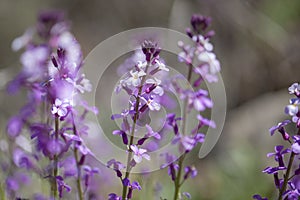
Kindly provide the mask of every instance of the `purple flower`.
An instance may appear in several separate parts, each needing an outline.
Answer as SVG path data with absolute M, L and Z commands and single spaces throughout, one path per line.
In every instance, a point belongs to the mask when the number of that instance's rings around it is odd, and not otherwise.
M 193 28 L 194 31 L 198 33 L 202 31 L 206 30 L 206 28 L 210 25 L 211 21 L 211 18 L 196 14 L 193 14 L 191 18 L 191 24 Z
M 268 167 L 266 168 L 262 171 L 263 173 L 272 174 L 278 173 L 278 171 L 286 170 L 286 167 Z
M 62 198 L 63 194 L 64 189 L 66 192 L 70 192 L 71 191 L 71 187 L 65 183 L 63 177 L 59 176 L 57 176 L 56 179 L 58 187 L 59 195 L 60 198 Z
M 285 113 L 291 116 L 293 116 L 297 115 L 297 114 L 299 110 L 298 106 L 300 103 L 300 102 L 299 98 L 293 98 L 291 99 L 290 100 L 290 105 L 286 106 L 285 109 Z
M 124 144 L 127 145 L 128 144 L 128 140 L 126 132 L 122 130 L 115 130 L 111 133 L 114 135 L 120 135 L 122 138 Z
M 160 138 L 161 140 L 161 137 L 159 133 L 153 131 L 153 129 L 147 124 L 146 123 L 147 133 L 144 137 L 138 140 L 137 145 L 143 145 L 146 140 L 152 137 L 154 137 L 154 138 L 159 140 Z
M 84 181 L 86 187 L 88 187 L 90 183 L 90 179 L 95 175 L 93 174 L 97 174 L 99 173 L 99 169 L 97 168 L 91 168 L 90 166 L 86 165 L 83 166 L 84 174 L 84 179 L 85 183 Z
M 186 166 L 184 172 L 185 170 L 184 179 L 188 179 L 189 177 L 193 178 L 197 176 L 198 173 L 196 168 L 193 166 L 192 167 L 188 166 Z
M 14 150 L 13 155 L 13 160 L 16 166 L 20 168 L 24 168 L 29 169 L 33 167 L 33 163 L 32 158 L 23 151 L 20 149 L 18 148 Z
M 159 133 L 152 131 L 154 130 L 150 127 L 152 126 L 150 126 L 147 124 L 146 123 L 147 132 L 146 137 L 153 137 L 157 139 L 161 139 L 161 135 L 160 137 Z
M 161 84 L 161 80 L 160 80 L 155 77 L 152 79 L 147 79 L 146 82 L 147 84 L 151 84 L 151 86 L 146 89 L 146 93 L 148 93 L 152 92 L 157 95 L 162 96 L 164 94 L 164 90 L 163 89 L 160 85 Z
M 257 194 L 255 195 L 253 195 L 253 199 L 260 200 L 269 200 L 266 198 L 264 198 Z
M 112 167 L 115 171 L 118 177 L 122 177 L 122 173 L 121 170 L 126 168 L 127 167 L 120 162 L 115 160 L 116 159 L 112 159 L 107 162 L 107 166 L 109 169 L 112 165 Z
M 295 187 L 295 185 L 291 182 L 289 182 L 288 185 L 289 185 L 289 189 L 283 194 L 283 198 L 289 200 L 298 200 L 300 196 L 300 189 Z
M 190 193 L 186 192 L 181 193 L 189 199 L 191 199 L 191 197 Z
M 179 118 L 176 118 L 176 114 L 172 113 L 171 113 L 167 115 L 167 124 L 173 127 L 174 134 L 177 135 L 179 132 L 177 121 L 181 120 L 183 118 L 177 117 Z
M 194 107 L 194 109 L 198 111 L 203 111 L 207 108 L 212 108 L 213 104 L 213 102 L 206 96 L 208 96 L 208 92 L 206 90 L 200 89 L 197 92 L 187 91 L 186 97 L 184 98 L 188 98 L 189 109 L 190 108 Z
M 178 54 L 178 60 L 179 62 L 183 62 L 187 64 L 188 65 L 192 64 L 193 59 L 195 50 L 195 48 L 190 46 L 191 45 L 184 45 L 182 41 L 180 41 L 179 40 L 178 45 L 182 50 L 183 51 Z
M 69 177 L 76 176 L 78 171 L 77 169 L 76 162 L 75 158 L 71 156 L 69 157 L 68 157 L 62 162 L 62 166 L 64 170 L 62 171 L 64 171 L 64 175 L 65 177 Z
M 275 150 L 274 154 L 272 151 L 272 153 L 268 153 L 267 156 L 268 157 L 274 156 L 276 161 L 278 162 L 280 167 L 285 167 L 285 165 L 283 159 L 283 155 L 291 152 L 291 150 L 289 149 L 285 149 L 284 151 L 284 146 L 278 145 L 279 146 L 275 146 Z
M 141 107 L 140 112 L 146 111 L 144 110 L 148 107 L 151 111 L 157 110 L 155 111 L 159 111 L 161 107 L 161 106 L 155 97 L 156 96 L 151 96 L 147 97 L 141 97 L 141 98 L 144 102 L 145 104 Z
M 180 152 L 188 152 L 192 150 L 197 144 L 198 143 L 203 143 L 205 139 L 205 135 L 201 133 L 199 133 L 194 136 L 185 136 L 180 134 L 175 136 L 172 142 L 172 144 L 180 143 L 179 144 L 179 148 Z
M 289 140 L 290 136 L 289 135 L 285 130 L 284 127 L 290 123 L 292 122 L 289 120 L 284 120 L 284 121 L 277 124 L 277 125 L 270 128 L 269 131 L 272 137 L 272 134 L 273 136 L 276 130 L 277 130 L 281 133 L 284 140 Z
M 114 193 L 111 193 L 107 196 L 109 196 L 109 199 L 107 200 L 122 200 L 122 197 L 119 196 Z
M 17 137 L 20 133 L 23 127 L 23 121 L 20 117 L 16 116 L 14 117 L 12 117 L 9 121 L 7 125 L 7 131 L 9 135 L 9 136 L 13 137 Z
M 60 117 L 65 117 L 68 113 L 68 109 L 71 105 L 69 101 L 67 100 L 62 101 L 59 99 L 55 99 L 55 102 L 52 108 L 51 113 Z
M 150 156 L 146 153 L 148 151 L 145 149 L 139 148 L 135 145 L 131 145 L 130 147 L 132 151 L 134 154 L 133 158 L 136 163 L 140 163 L 142 160 L 142 158 L 145 158 L 146 160 L 150 160 Z

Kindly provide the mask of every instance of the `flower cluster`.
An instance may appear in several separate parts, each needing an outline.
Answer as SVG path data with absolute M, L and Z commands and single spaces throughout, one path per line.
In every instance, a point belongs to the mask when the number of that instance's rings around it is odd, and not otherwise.
M 164 94 L 164 87 L 160 78 L 164 74 L 168 72 L 169 70 L 165 64 L 160 58 L 159 54 L 161 50 L 156 43 L 147 40 L 140 46 L 144 56 L 139 56 L 140 59 L 135 62 L 128 73 L 120 81 L 115 91 L 118 93 L 122 90 L 128 94 L 129 107 L 124 109 L 121 113 L 112 115 L 111 119 L 113 120 L 122 119 L 121 129 L 113 131 L 112 135 L 119 135 L 122 139 L 123 144 L 126 145 L 128 152 L 128 157 L 127 164 L 125 165 L 114 159 L 108 161 L 107 166 L 113 168 L 120 179 L 123 186 L 123 192 L 121 197 L 112 192 L 109 196 L 109 199 L 132 199 L 132 191 L 136 189 L 141 190 L 139 183 L 135 181 L 130 182 L 130 172 L 137 164 L 142 162 L 143 159 L 150 160 L 150 157 L 147 149 L 142 147 L 150 140 L 160 140 L 161 138 L 160 134 L 154 130 L 152 128 L 144 119 L 149 115 L 149 112 L 159 111 L 161 108 L 161 98 Z M 135 134 L 140 131 L 145 131 L 143 136 L 135 141 Z M 126 168 L 126 172 L 124 175 L 120 170 Z
M 186 45 L 181 41 L 178 42 L 178 46 L 182 49 L 178 56 L 179 61 L 184 63 L 189 66 L 194 65 L 193 71 L 198 77 L 193 84 L 196 88 L 200 85 L 203 80 L 210 82 L 217 82 L 218 78 L 217 73 L 221 70 L 220 63 L 217 58 L 213 51 L 213 46 L 210 42 L 210 40 L 214 35 L 214 31 L 210 30 L 207 30 L 211 23 L 211 18 L 195 14 L 191 17 L 191 28 L 187 28 L 186 31 L 187 35 L 191 38 L 194 44 L 193 46 L 189 45 Z
M 192 28 L 187 28 L 186 32 L 193 42 L 193 46 L 185 44 L 179 40 L 178 45 L 183 51 L 179 53 L 178 58 L 179 62 L 184 62 L 188 67 L 187 79 L 193 86 L 192 90 L 180 87 L 175 78 L 172 81 L 173 87 L 184 103 L 183 117 L 178 117 L 173 113 L 168 114 L 167 119 L 167 124 L 173 129 L 174 135 L 172 142 L 173 144 L 178 146 L 179 152 L 183 155 L 176 161 L 176 155 L 166 154 L 166 164 L 162 165 L 162 168 L 168 166 L 168 171 L 175 186 L 174 199 L 180 199 L 184 196 L 190 199 L 190 195 L 186 192 L 180 192 L 180 188 L 185 181 L 189 178 L 194 178 L 197 174 L 197 169 L 193 166 L 184 166 L 184 157 L 199 143 L 203 143 L 205 140 L 205 134 L 200 132 L 201 128 L 206 127 L 216 128 L 216 126 L 214 122 L 204 117 L 202 112 L 213 107 L 213 103 L 209 96 L 208 91 L 200 88 L 201 84 L 204 80 L 210 82 L 214 82 L 218 81 L 218 73 L 220 70 L 220 64 L 212 50 L 213 50 L 213 46 L 210 42 L 211 37 L 214 35 L 214 31 L 208 31 L 207 28 L 209 27 L 211 20 L 210 18 L 194 14 L 191 19 L 191 24 Z M 198 124 L 189 134 L 185 127 L 188 119 L 188 115 L 193 110 L 200 112 L 197 116 Z M 182 130 L 179 129 L 178 122 L 182 122 Z M 193 82 L 193 75 L 197 77 Z
M 80 71 L 83 65 L 83 59 L 80 45 L 76 40 L 70 31 L 69 23 L 65 20 L 63 12 L 57 11 L 43 12 L 39 15 L 37 24 L 22 35 L 13 41 L 12 46 L 13 50 L 17 50 L 24 49 L 20 59 L 22 66 L 22 70 L 8 86 L 8 92 L 13 95 L 22 87 L 26 89 L 28 100 L 25 106 L 21 108 L 20 112 L 9 120 L 7 127 L 7 133 L 12 140 L 18 140 L 19 137 L 24 137 L 26 130 L 35 147 L 36 151 L 28 152 L 20 146 L 16 148 L 13 154 L 16 167 L 23 168 L 36 172 L 42 177 L 46 177 L 50 181 L 52 193 L 52 198 L 62 197 L 64 192 L 70 192 L 71 188 L 66 182 L 68 177 L 71 177 L 78 182 L 77 187 L 79 199 L 83 199 L 83 187 L 80 181 L 85 180 L 85 186 L 88 187 L 88 179 L 98 170 L 87 170 L 91 168 L 85 163 L 86 157 L 91 153 L 80 136 L 88 133 L 88 128 L 85 124 L 85 117 L 88 111 L 93 111 L 96 115 L 97 109 L 88 106 L 86 102 L 80 98 L 80 94 L 91 91 L 91 84 Z M 13 193 L 17 191 L 15 185 L 19 183 L 18 179 L 15 174 L 10 174 L 7 179 L 7 191 L 11 194 L 10 198 L 15 198 Z M 42 166 L 44 156 L 48 159 L 49 166 Z
M 300 195 L 299 182 L 300 168 L 298 161 L 299 161 L 300 147 L 300 124 L 299 119 L 300 113 L 299 109 L 300 93 L 300 85 L 297 83 L 295 83 L 290 86 L 288 90 L 290 94 L 294 96 L 290 101 L 290 104 L 285 107 L 285 113 L 292 117 L 292 121 L 288 120 L 285 120 L 270 128 L 269 133 L 270 131 L 271 136 L 277 132 L 281 134 L 283 141 L 287 142 L 290 147 L 286 148 L 282 145 L 275 146 L 275 152 L 269 153 L 268 152 L 267 157 L 274 157 L 274 159 L 277 164 L 276 166 L 269 166 L 263 170 L 263 173 L 269 174 L 273 175 L 274 179 L 274 183 L 276 188 L 279 192 L 278 200 L 295 200 L 299 199 Z M 291 134 L 287 132 L 286 128 L 290 123 L 298 130 L 295 134 Z M 267 200 L 267 198 L 263 198 L 259 195 L 254 195 L 253 198 L 259 200 Z M 283 157 L 289 157 L 288 162 Z

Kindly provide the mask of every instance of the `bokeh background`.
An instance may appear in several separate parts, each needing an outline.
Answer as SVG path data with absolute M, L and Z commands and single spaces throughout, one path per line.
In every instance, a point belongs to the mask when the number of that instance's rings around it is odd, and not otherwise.
M 24 1 L 12 0 L 0 0 L 0 7 L 0 128 L 0 135 L 5 134 L 5 124 L 8 118 L 23 104 L 22 93 L 16 97 L 7 96 L 4 87 L 20 68 L 18 58 L 21 53 L 16 53 L 11 50 L 11 43 L 15 37 L 20 36 L 26 28 L 34 24 L 38 11 L 50 9 L 61 9 L 65 11 L 72 22 L 72 31 L 81 45 L 85 56 L 99 43 L 110 36 L 129 29 L 148 26 L 169 28 L 182 32 L 189 23 L 190 16 L 194 13 L 198 13 L 211 16 L 213 20 L 213 29 L 217 32 L 212 42 L 215 46 L 215 51 L 222 65 L 222 73 L 227 95 L 227 115 L 224 129 L 220 139 L 213 151 L 205 159 L 197 160 L 197 150 L 186 160 L 195 164 L 199 171 L 198 177 L 190 181 L 181 189 L 190 193 L 195 200 L 238 200 L 251 199 L 252 194 L 259 193 L 272 197 L 273 189 L 272 178 L 260 172 L 271 162 L 265 157 L 266 153 L 273 151 L 273 146 L 281 139 L 277 137 L 270 137 L 268 131 L 270 127 L 286 117 L 283 112 L 283 108 L 288 102 L 289 96 L 286 87 L 300 79 L 300 40 L 299 36 L 300 28 L 300 0 L 294 0 L 285 1 L 279 0 L 151 0 L 120 0 L 100 1 L 92 0 L 88 1 L 72 0 L 59 1 L 55 0 L 28 0 Z M 159 190 L 161 184 L 163 188 L 160 195 L 166 198 L 171 197 L 172 187 L 165 171 L 157 171 L 144 178 L 143 183 L 144 191 L 135 199 L 157 199 L 150 194 L 155 190 Z M 113 188 L 118 189 L 113 180 L 109 186 L 104 186 L 99 189 L 105 195 Z

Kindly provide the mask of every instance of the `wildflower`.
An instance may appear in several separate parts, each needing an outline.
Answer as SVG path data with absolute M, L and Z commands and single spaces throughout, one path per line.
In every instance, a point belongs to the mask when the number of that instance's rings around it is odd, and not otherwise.
M 59 117 L 65 117 L 68 113 L 68 109 L 71 105 L 69 101 L 67 100 L 61 101 L 60 99 L 56 99 L 55 102 L 52 107 L 51 113 L 58 116 Z
M 142 160 L 142 158 L 145 158 L 146 160 L 150 160 L 150 156 L 146 153 L 148 151 L 145 149 L 139 148 L 135 145 L 131 145 L 130 148 L 133 152 L 134 154 L 133 158 L 136 163 L 140 163 Z
M 130 71 L 130 73 L 131 77 L 130 77 L 126 80 L 126 84 L 129 86 L 131 86 L 131 85 L 135 87 L 136 87 L 140 86 L 141 82 L 141 77 L 145 76 L 147 74 L 142 70 L 140 71 L 135 71 L 137 72 Z

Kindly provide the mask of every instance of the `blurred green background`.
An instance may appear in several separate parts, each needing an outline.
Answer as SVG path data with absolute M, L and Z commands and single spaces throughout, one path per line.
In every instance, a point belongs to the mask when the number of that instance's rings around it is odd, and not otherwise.
M 9 116 L 16 112 L 18 107 L 22 104 L 22 98 L 9 97 L 5 93 L 5 85 L 17 72 L 21 68 L 18 59 L 19 53 L 12 52 L 11 43 L 14 38 L 21 35 L 26 28 L 34 24 L 39 11 L 49 9 L 61 9 L 66 11 L 69 18 L 72 22 L 72 29 L 86 56 L 99 42 L 113 35 L 132 28 L 152 26 L 169 28 L 182 32 L 189 24 L 189 19 L 193 12 L 211 16 L 213 20 L 213 29 L 217 32 L 212 42 L 215 46 L 215 51 L 222 65 L 222 74 L 226 89 L 228 106 L 225 126 L 220 139 L 213 151 L 206 158 L 201 160 L 197 159 L 197 149 L 188 157 L 187 162 L 194 163 L 200 172 L 196 179 L 189 180 L 182 190 L 191 193 L 194 200 L 243 200 L 250 199 L 253 194 L 260 193 L 272 198 L 273 188 L 273 179 L 261 172 L 271 161 L 266 158 L 266 153 L 273 151 L 273 146 L 280 141 L 279 137 L 270 137 L 268 131 L 271 126 L 284 119 L 283 108 L 288 102 L 289 96 L 286 87 L 300 79 L 300 43 L 299 39 L 300 23 L 300 0 L 294 0 L 187 0 L 112 0 L 108 1 L 50 0 L 41 1 L 37 0 L 0 0 L 0 102 L 1 134 L 5 134 L 5 124 Z M 160 182 L 164 186 L 160 196 L 167 198 L 171 196 L 172 186 L 165 170 L 155 172 L 142 181 L 144 189 L 136 199 L 156 199 L 150 196 L 156 183 Z

